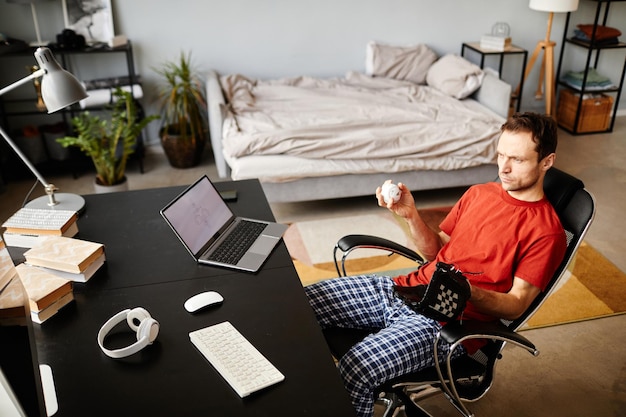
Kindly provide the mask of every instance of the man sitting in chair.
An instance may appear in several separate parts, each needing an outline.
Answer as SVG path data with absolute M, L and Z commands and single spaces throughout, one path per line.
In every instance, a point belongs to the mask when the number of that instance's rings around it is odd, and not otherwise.
M 404 184 L 398 184 L 401 193 L 399 201 L 384 202 L 380 186 L 376 191 L 379 206 L 387 208 L 407 221 L 415 245 L 428 263 L 408 275 L 395 277 L 369 275 L 330 279 L 304 288 L 321 327 L 376 328 L 380 329 L 351 348 L 338 362 L 339 371 L 359 416 L 373 416 L 374 389 L 392 378 L 433 366 L 433 342 L 443 323 L 418 313 L 402 301 L 394 290 L 395 286 L 408 287 L 429 283 L 438 261 L 450 264 L 463 273 L 468 280 L 471 295 L 462 314 L 464 320 L 514 319 L 520 316 L 543 289 L 562 261 L 566 248 L 565 232 L 556 213 L 543 192 L 544 173 L 554 164 L 557 141 L 556 123 L 550 117 L 533 113 L 516 114 L 503 124 L 497 148 L 500 183 L 490 183 L 473 186 L 463 195 L 440 225 L 442 231 L 438 234 L 429 228 L 418 214 L 412 194 Z M 455 355 L 470 353 L 478 347 L 467 345 L 455 351 Z

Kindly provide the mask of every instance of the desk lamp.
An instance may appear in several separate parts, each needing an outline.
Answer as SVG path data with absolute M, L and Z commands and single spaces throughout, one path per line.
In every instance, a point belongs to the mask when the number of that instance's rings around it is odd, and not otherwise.
M 0 96 L 29 81 L 38 77 L 42 77 L 41 84 L 41 94 L 49 114 L 64 108 L 87 97 L 85 89 L 73 75 L 63 69 L 55 59 L 49 48 L 39 47 L 34 54 L 40 69 L 0 90 Z M 44 187 L 47 196 L 42 196 L 27 203 L 25 207 L 59 209 L 66 210 L 81 211 L 85 204 L 84 200 L 80 195 L 63 193 L 55 194 L 57 188 L 52 184 L 47 183 L 43 177 L 14 142 L 10 138 L 0 125 L 0 134 Z
M 541 66 L 542 72 L 540 72 L 538 86 L 535 96 L 536 99 L 542 99 L 542 86 L 545 76 L 545 114 L 550 115 L 554 114 L 555 100 L 555 86 L 554 63 L 554 47 L 556 43 L 550 40 L 550 36 L 554 13 L 561 13 L 575 11 L 578 7 L 579 0 L 530 0 L 529 8 L 535 10 L 549 12 L 549 16 L 546 35 L 545 39 L 538 42 L 525 70 L 524 80 L 526 80 L 534 65 L 542 49 L 544 53 Z

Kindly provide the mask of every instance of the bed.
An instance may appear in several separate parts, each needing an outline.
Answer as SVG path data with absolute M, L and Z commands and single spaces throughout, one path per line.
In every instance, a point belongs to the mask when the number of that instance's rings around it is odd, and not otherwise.
M 251 79 L 241 74 L 220 74 L 215 70 L 208 71 L 207 94 L 211 143 L 219 176 L 236 180 L 258 177 L 270 203 L 289 202 L 372 195 L 376 187 L 387 179 L 407 184 L 412 191 L 465 186 L 493 180 L 497 177 L 495 150 L 500 127 L 509 111 L 511 86 L 454 54 L 437 57 L 425 44 L 414 47 L 395 47 L 369 43 L 365 73 L 350 71 L 337 78 L 291 77 L 268 80 Z

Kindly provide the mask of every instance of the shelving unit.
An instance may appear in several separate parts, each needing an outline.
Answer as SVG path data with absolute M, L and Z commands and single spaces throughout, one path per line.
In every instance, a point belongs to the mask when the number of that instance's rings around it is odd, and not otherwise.
M 18 117 L 37 117 L 46 114 L 46 120 L 50 120 L 50 124 L 61 119 L 66 125 L 71 130 L 71 118 L 85 111 L 101 111 L 106 110 L 106 106 L 94 107 L 83 109 L 77 104 L 56 112 L 53 116 L 41 111 L 36 108 L 37 98 L 33 87 L 32 98 L 20 99 L 7 99 L 6 96 L 0 98 L 0 122 L 7 132 L 11 132 L 11 120 Z M 62 67 L 73 73 L 70 57 L 78 55 L 103 55 L 124 54 L 126 69 L 126 75 L 132 84 L 139 84 L 139 78 L 135 70 L 132 45 L 130 41 L 125 45 L 114 48 L 104 47 L 76 49 L 68 50 L 50 47 L 55 57 Z M 29 60 L 33 66 L 36 62 L 33 57 L 36 48 L 28 48 L 28 49 L 0 55 L 0 64 L 5 65 L 13 65 L 18 66 L 19 62 L 14 63 L 9 61 Z M 143 174 L 144 145 L 141 136 L 137 142 L 135 154 L 139 158 L 140 170 Z M 47 150 L 49 160 L 59 166 L 58 162 L 73 162 L 81 156 L 74 153 L 66 159 L 51 158 L 51 152 Z M 0 170 L 6 171 L 0 158 Z M 140 114 L 144 111 L 141 106 L 137 103 Z M 5 155 L 5 160 L 13 156 L 12 152 L 11 155 Z M 121 74 L 110 74 L 115 77 Z
M 616 114 L 620 99 L 626 71 L 626 43 L 621 41 L 616 44 L 606 45 L 595 44 L 598 25 L 607 26 L 611 3 L 622 3 L 626 0 L 589 0 L 597 3 L 592 34 L 590 42 L 585 42 L 568 36 L 571 13 L 567 13 L 562 45 L 557 71 L 558 77 L 558 85 L 567 89 L 576 96 L 575 116 L 572 123 L 567 123 L 567 126 L 560 120 L 558 125 L 573 134 L 605 133 L 613 130 Z M 593 89 L 589 89 L 587 84 L 589 72 L 589 68 L 598 68 L 601 51 L 622 50 L 625 56 L 619 80 L 615 88 L 604 89 L 600 91 Z M 581 129 L 580 123 L 583 116 L 585 94 L 593 94 L 612 94 L 616 96 L 609 111 L 609 119 L 608 126 L 604 129 Z M 581 88 L 576 88 L 564 82 L 562 78 L 562 68 L 564 53 L 571 46 L 578 48 L 582 48 L 587 51 Z M 566 98 L 572 96 L 565 93 Z M 606 102 L 598 103 L 606 106 Z M 557 119 L 561 119 L 558 113 Z

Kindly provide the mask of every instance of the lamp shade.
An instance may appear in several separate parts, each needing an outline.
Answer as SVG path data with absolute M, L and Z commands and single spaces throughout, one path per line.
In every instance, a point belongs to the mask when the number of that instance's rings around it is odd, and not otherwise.
M 71 74 L 63 69 L 55 59 L 49 48 L 41 47 L 36 50 L 34 55 L 41 69 L 46 71 L 42 78 L 41 85 L 41 94 L 49 113 L 53 113 L 85 98 L 88 96 L 82 84 Z
M 530 9 L 547 12 L 569 12 L 577 10 L 579 2 L 579 0 L 530 0 L 529 7 Z

